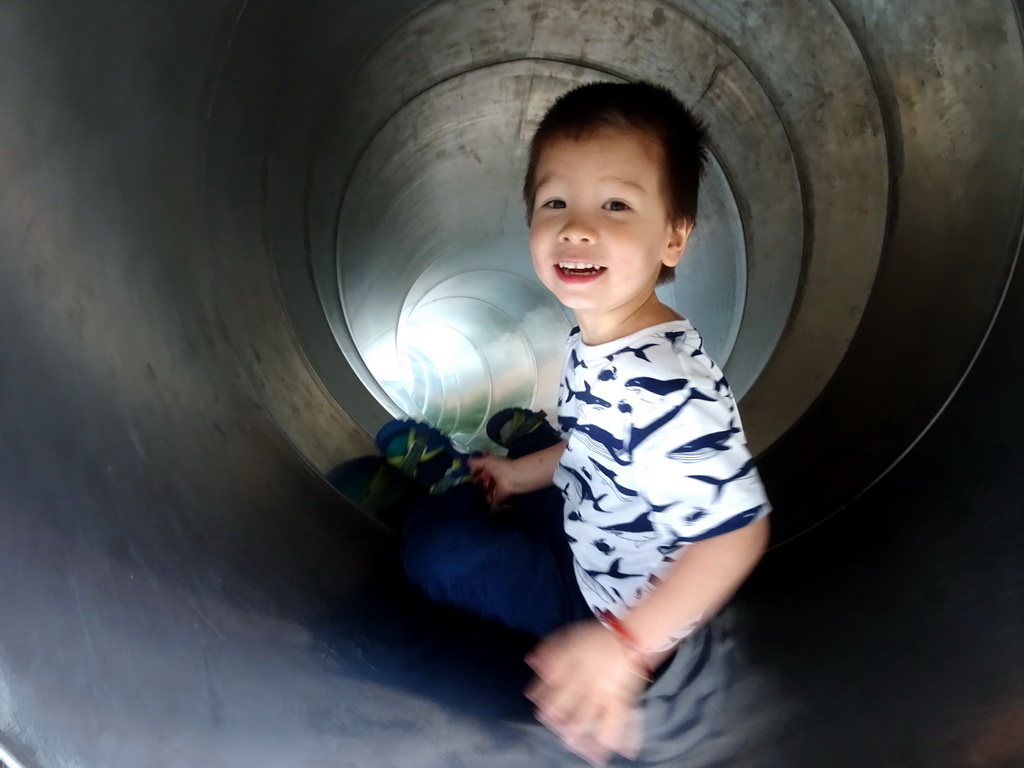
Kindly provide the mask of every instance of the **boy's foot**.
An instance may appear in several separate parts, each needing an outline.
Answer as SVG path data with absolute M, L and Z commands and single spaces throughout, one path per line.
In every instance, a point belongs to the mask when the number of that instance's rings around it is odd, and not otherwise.
M 446 436 L 427 424 L 409 419 L 391 421 L 384 425 L 377 434 L 375 441 L 388 464 L 397 469 L 405 476 L 433 495 L 442 493 L 457 485 L 473 481 L 467 462 L 468 456 L 457 451 Z
M 501 410 L 491 417 L 486 426 L 486 434 L 496 443 L 507 448 L 515 441 L 533 432 L 542 426 L 547 425 L 546 414 L 542 411 L 537 412 L 523 408 L 514 407 Z
M 396 469 L 379 456 L 363 456 L 343 463 L 330 470 L 325 476 L 328 482 L 351 502 L 368 514 L 393 527 L 399 527 L 408 511 L 422 492 L 420 488 L 406 478 Z

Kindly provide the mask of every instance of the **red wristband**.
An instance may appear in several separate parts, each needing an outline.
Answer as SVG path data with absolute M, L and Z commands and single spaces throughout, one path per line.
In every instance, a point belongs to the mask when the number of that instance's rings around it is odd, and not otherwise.
M 650 681 L 652 672 L 647 656 L 642 649 L 637 639 L 614 614 L 607 610 L 602 610 L 599 616 L 616 636 L 620 643 L 628 650 L 635 655 L 646 679 Z

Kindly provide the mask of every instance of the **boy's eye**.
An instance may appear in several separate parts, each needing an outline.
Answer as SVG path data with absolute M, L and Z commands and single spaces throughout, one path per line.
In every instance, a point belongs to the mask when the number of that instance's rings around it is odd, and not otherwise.
M 621 201 L 613 200 L 605 204 L 606 208 L 611 211 L 625 211 L 629 210 L 629 206 L 625 203 Z
M 558 199 L 553 199 L 545 202 L 542 206 L 542 208 L 559 209 L 565 209 L 565 201 Z

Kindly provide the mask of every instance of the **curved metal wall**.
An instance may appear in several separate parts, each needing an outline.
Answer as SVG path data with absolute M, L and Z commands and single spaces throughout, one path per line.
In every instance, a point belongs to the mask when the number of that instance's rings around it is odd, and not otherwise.
M 652 714 L 648 764 L 679 765 L 682 753 L 732 765 L 817 765 L 827 750 L 834 765 L 1012 765 L 1019 757 L 1021 659 L 1009 639 L 1020 635 L 1019 502 L 1013 497 L 1012 457 L 1019 457 L 1020 285 L 1009 282 L 1020 245 L 1024 74 L 1019 9 L 1012 3 L 699 2 L 307 2 L 36 3 L 0 7 L 0 506 L 0 755 L 26 765 L 386 765 L 563 764 L 564 756 L 523 711 L 515 643 L 484 628 L 456 634 L 391 580 L 387 531 L 330 491 L 317 472 L 369 449 L 368 432 L 402 405 L 472 438 L 482 418 L 508 400 L 544 402 L 528 380 L 550 367 L 549 323 L 565 322 L 515 263 L 524 233 L 515 192 L 522 138 L 552 96 L 572 83 L 597 77 L 646 77 L 670 84 L 713 122 L 715 165 L 692 267 L 666 299 L 693 311 L 728 360 L 774 501 L 778 542 L 805 531 L 877 481 L 936 418 L 973 362 L 1009 288 L 1011 299 L 963 393 L 908 460 L 820 531 L 776 552 L 716 633 L 700 692 L 732 690 L 687 730 L 687 695 Z M 372 363 L 379 349 L 414 372 L 398 382 Z M 976 637 L 953 629 L 967 615 Z M 933 686 L 937 669 L 953 690 Z
M 786 539 L 859 492 L 889 467 L 926 427 L 956 386 L 985 333 L 1012 264 L 1020 199 L 1019 96 L 1024 68 L 1017 15 L 1012 5 L 970 4 L 939 14 L 929 5 L 837 4 L 589 3 L 467 0 L 421 4 L 411 1 L 386 7 L 316 6 L 279 24 L 273 5 L 246 5 L 212 71 L 204 122 L 206 211 L 217 246 L 210 258 L 226 286 L 244 286 L 245 301 L 217 299 L 241 363 L 276 425 L 313 465 L 323 470 L 351 451 L 322 427 L 325 412 L 373 432 L 389 411 L 422 414 L 471 445 L 488 413 L 515 402 L 549 407 L 559 352 L 543 329 L 568 326 L 529 271 L 518 191 L 525 140 L 547 103 L 573 83 L 598 77 L 647 78 L 669 85 L 694 105 L 711 126 L 715 173 L 710 174 L 705 217 L 676 287 L 663 297 L 699 322 L 742 398 L 748 435 L 792 513 L 776 524 Z M 293 384 L 294 373 L 312 368 L 324 396 Z M 944 325 L 945 346 L 930 344 L 939 312 L 957 317 Z M 278 310 L 282 304 L 295 338 L 280 338 Z M 845 436 L 832 454 L 818 448 L 833 431 Z M 808 473 L 816 483 L 789 484 L 785 479 Z

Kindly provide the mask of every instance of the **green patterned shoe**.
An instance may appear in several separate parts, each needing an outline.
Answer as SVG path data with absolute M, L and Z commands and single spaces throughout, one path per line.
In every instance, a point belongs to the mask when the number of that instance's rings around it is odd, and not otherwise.
M 325 477 L 330 484 L 351 502 L 369 515 L 392 527 L 400 527 L 406 515 L 423 491 L 378 455 L 361 457 L 342 463 L 328 472 Z
M 386 423 L 377 434 L 375 441 L 388 464 L 397 469 L 404 476 L 433 495 L 442 493 L 458 485 L 473 481 L 468 465 L 468 456 L 457 451 L 448 438 L 436 429 L 424 423 L 406 419 Z
M 533 432 L 540 427 L 547 424 L 546 415 L 544 411 L 533 411 L 523 408 L 514 407 L 501 410 L 489 419 L 486 428 L 487 436 L 496 443 L 507 448 L 514 441 Z

